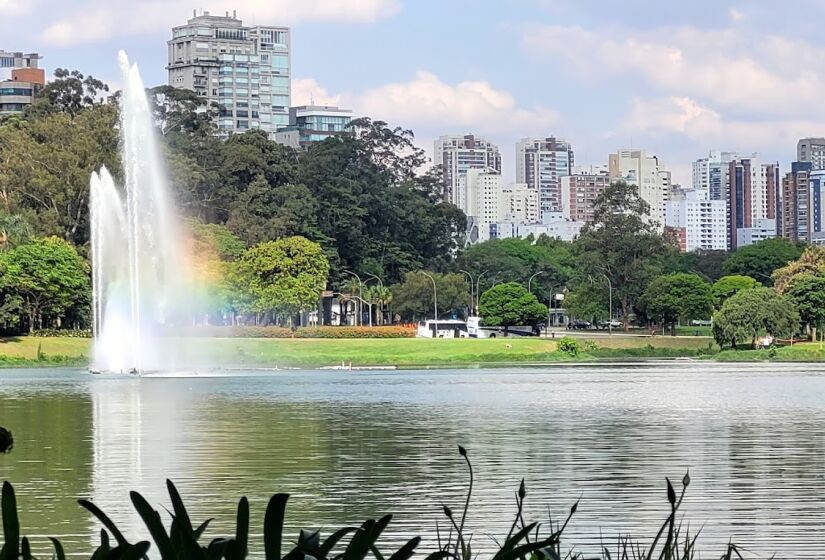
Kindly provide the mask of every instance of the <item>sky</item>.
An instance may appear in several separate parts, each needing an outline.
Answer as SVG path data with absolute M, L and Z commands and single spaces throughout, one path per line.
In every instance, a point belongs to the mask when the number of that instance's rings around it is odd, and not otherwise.
M 117 51 L 123 48 L 139 66 L 147 86 L 166 83 L 166 44 L 172 26 L 183 24 L 196 8 L 218 13 L 235 10 L 244 23 L 292 26 L 293 104 L 329 102 L 414 131 L 417 143 L 431 153 L 433 139 L 440 135 L 474 133 L 495 142 L 501 148 L 505 179 L 513 180 L 515 143 L 525 136 L 556 136 L 572 142 L 577 165 L 606 164 L 608 152 L 631 147 L 657 154 L 672 171 L 675 183 L 690 184 L 690 162 L 715 149 L 761 154 L 764 161 L 778 160 L 787 170 L 799 137 L 825 135 L 825 46 L 820 39 L 825 3 L 820 0 L 795 0 L 784 4 L 763 0 L 696 0 L 680 3 L 664 0 L 203 0 L 196 4 L 186 0 L 0 0 L 0 50 L 40 52 L 47 74 L 62 66 L 94 75 L 118 88 Z

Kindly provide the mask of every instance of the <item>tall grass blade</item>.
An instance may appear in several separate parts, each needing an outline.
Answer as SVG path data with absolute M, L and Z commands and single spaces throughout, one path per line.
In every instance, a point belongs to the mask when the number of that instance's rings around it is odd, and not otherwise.
M 9 482 L 5 481 L 2 487 L 2 493 L 0 496 L 0 509 L 2 512 L 3 528 L 5 545 L 4 546 L 4 558 L 11 560 L 16 560 L 19 554 L 20 530 L 15 492 L 12 486 Z
M 159 512 L 152 508 L 146 499 L 139 492 L 133 491 L 129 495 L 135 509 L 142 519 L 157 547 L 162 560 L 175 560 L 175 555 L 171 540 L 163 525 Z
M 416 549 L 421 541 L 421 537 L 415 537 L 409 541 L 402 547 L 390 556 L 389 560 L 409 560 L 413 555 Z
M 264 522 L 264 534 L 265 556 L 266 560 L 281 560 L 281 550 L 283 535 L 283 529 L 286 505 L 289 498 L 289 494 L 274 494 L 270 500 L 267 507 Z
M 118 528 L 106 514 L 90 501 L 83 499 L 81 499 L 77 502 L 96 517 L 112 535 L 120 546 L 124 546 L 129 544 L 128 542 Z
M 49 538 L 53 545 L 55 551 L 54 554 L 54 560 L 66 560 L 65 552 L 63 547 L 61 543 L 58 539 L 51 537 Z

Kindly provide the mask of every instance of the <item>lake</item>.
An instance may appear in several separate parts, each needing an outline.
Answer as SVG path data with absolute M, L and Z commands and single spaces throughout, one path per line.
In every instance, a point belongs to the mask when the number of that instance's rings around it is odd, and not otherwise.
M 522 477 L 527 481 L 529 519 L 563 518 L 579 496 L 582 501 L 563 542 L 583 552 L 599 552 L 598 531 L 612 549 L 619 532 L 649 540 L 669 513 L 665 489 L 666 475 L 678 486 L 687 468 L 692 476 L 682 512 L 692 531 L 703 528 L 699 540 L 702 557 L 720 557 L 729 538 L 765 558 L 822 558 L 825 543 L 825 365 L 727 364 L 673 362 L 642 365 L 593 365 L 440 371 L 324 372 L 237 372 L 179 377 L 105 378 L 70 369 L 0 371 L 0 424 L 14 431 L 14 452 L 0 457 L 0 477 L 16 485 L 24 529 L 42 551 L 48 535 L 61 538 L 70 552 L 87 552 L 99 526 L 75 501 L 89 497 L 135 538 L 145 533 L 129 502 L 128 490 L 140 490 L 153 505 L 168 504 L 163 481 L 174 479 L 196 521 L 216 516 L 208 535 L 230 534 L 238 497 L 246 494 L 251 500 L 253 533 L 259 533 L 266 500 L 274 492 L 292 493 L 287 512 L 288 525 L 334 528 L 391 512 L 396 515 L 387 534 L 392 541 L 420 533 L 433 540 L 437 521 L 444 527 L 442 503 L 460 511 L 469 478 L 456 446 L 465 445 L 474 463 L 476 482 L 468 523 L 474 532 L 474 549 L 491 548 L 490 536 L 506 536 L 514 511 L 514 494 Z M 261 540 L 254 537 L 253 552 L 262 552 Z

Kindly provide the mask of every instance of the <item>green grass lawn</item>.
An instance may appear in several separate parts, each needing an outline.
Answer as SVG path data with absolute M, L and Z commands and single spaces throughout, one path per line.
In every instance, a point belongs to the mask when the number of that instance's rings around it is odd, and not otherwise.
M 578 339 L 583 351 L 576 359 L 556 350 L 557 339 L 522 338 L 502 339 L 273 339 L 251 338 L 176 338 L 171 343 L 189 352 L 193 363 L 232 367 L 303 367 L 314 368 L 352 362 L 353 366 L 454 366 L 489 363 L 531 363 L 633 358 L 708 357 L 724 361 L 754 361 L 772 358 L 765 350 L 726 350 L 720 353 L 711 339 L 704 337 L 631 337 L 617 335 L 595 339 L 598 349 L 588 352 L 585 348 L 585 339 Z M 0 365 L 85 365 L 91 353 L 91 340 L 79 338 L 54 338 L 20 337 L 0 340 Z M 803 343 L 778 349 L 772 359 L 784 361 L 825 361 L 825 350 L 819 351 L 819 343 Z M 38 347 L 45 358 L 38 361 Z

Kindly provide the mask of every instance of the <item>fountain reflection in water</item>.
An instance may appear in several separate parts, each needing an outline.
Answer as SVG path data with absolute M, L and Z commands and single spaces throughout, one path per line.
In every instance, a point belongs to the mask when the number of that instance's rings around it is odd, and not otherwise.
M 161 344 L 162 329 L 188 317 L 187 282 L 177 218 L 158 151 L 150 107 L 137 66 L 130 63 L 122 50 L 119 55 L 123 83 L 122 96 L 120 101 L 121 151 L 125 182 L 125 201 L 106 167 L 92 174 L 90 182 L 91 233 L 93 273 L 94 370 L 118 372 L 169 369 L 176 366 L 179 359 L 171 349 L 175 345 Z

